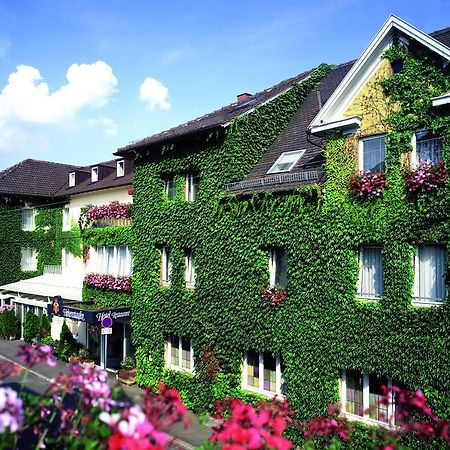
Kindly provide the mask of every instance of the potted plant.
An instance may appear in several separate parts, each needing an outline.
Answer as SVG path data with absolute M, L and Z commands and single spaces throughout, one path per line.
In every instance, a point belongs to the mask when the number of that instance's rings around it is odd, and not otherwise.
M 121 363 L 121 368 L 117 374 L 117 379 L 122 383 L 127 385 L 131 385 L 135 384 L 135 376 L 137 371 L 136 366 L 135 359 L 131 356 L 127 356 Z
M 91 359 L 89 351 L 85 348 L 81 348 L 78 353 L 82 363 L 87 364 L 92 367 L 96 366 L 94 360 Z
M 78 364 L 82 362 L 82 357 L 78 354 L 75 353 L 68 357 L 69 364 Z

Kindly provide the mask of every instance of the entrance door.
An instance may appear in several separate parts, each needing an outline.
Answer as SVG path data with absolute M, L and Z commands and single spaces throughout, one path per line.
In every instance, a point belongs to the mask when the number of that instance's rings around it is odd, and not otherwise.
M 124 328 L 122 323 L 115 322 L 112 328 L 112 334 L 107 335 L 107 368 L 110 369 L 116 370 L 120 369 L 120 364 L 124 357 L 123 351 L 124 333 Z
M 88 336 L 88 348 L 92 358 L 96 365 L 100 365 L 101 347 L 101 333 L 100 326 L 97 325 L 87 324 Z

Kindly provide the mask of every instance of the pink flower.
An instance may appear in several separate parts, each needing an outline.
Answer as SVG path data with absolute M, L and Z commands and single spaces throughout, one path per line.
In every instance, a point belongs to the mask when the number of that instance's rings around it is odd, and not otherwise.
M 44 362 L 53 367 L 56 366 L 56 361 L 53 355 L 53 350 L 51 346 L 47 345 L 38 344 L 35 346 L 28 344 L 21 344 L 19 347 L 19 351 L 18 356 L 21 362 L 23 362 L 28 369 L 33 367 Z
M 14 433 L 19 429 L 24 418 L 23 406 L 23 402 L 18 396 L 17 392 L 8 387 L 0 387 L 0 434 L 8 430 Z

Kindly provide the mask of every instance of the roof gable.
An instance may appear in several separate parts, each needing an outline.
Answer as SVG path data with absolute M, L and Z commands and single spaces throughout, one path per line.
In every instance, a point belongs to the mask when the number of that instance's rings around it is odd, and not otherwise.
M 309 127 L 313 133 L 315 132 L 319 133 L 327 128 L 327 124 L 331 124 L 331 128 L 339 126 L 341 121 L 349 119 L 344 117 L 344 113 L 353 99 L 382 63 L 382 56 L 387 49 L 391 46 L 396 32 L 413 39 L 425 46 L 446 60 L 450 60 L 450 48 L 442 43 L 448 41 L 440 39 L 439 31 L 430 35 L 419 30 L 405 21 L 395 16 L 391 15 L 371 41 L 366 49 L 311 123 Z M 358 126 L 358 120 L 355 118 L 353 125 Z M 440 30 L 445 34 L 447 30 Z

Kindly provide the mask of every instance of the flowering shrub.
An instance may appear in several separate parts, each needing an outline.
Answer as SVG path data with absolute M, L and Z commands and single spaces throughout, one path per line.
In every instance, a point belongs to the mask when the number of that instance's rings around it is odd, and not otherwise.
M 407 194 L 411 196 L 421 193 L 429 193 L 444 185 L 448 177 L 448 172 L 441 160 L 438 164 L 434 164 L 430 161 L 422 161 L 419 166 L 415 169 L 406 170 L 404 173 L 406 181 Z
M 93 206 L 88 209 L 86 214 L 88 220 L 93 221 L 100 219 L 127 219 L 131 217 L 131 204 L 128 204 L 116 202 L 112 202 L 112 203 L 104 205 L 97 206 Z
M 282 436 L 288 421 L 291 421 L 290 416 L 293 412 L 289 409 L 287 399 L 282 402 L 275 398 L 269 403 L 260 402 L 255 408 L 237 399 L 228 399 L 226 403 L 216 402 L 217 411 L 215 418 L 223 420 L 220 424 L 213 428 L 213 433 L 210 439 L 213 442 L 221 442 L 223 450 L 254 449 L 271 449 L 288 450 L 292 448 L 292 442 L 286 438 Z M 230 418 L 224 419 L 224 412 Z
M 157 392 L 146 390 L 140 404 L 132 404 L 129 399 L 122 401 L 113 399 L 106 372 L 98 368 L 85 365 L 68 365 L 68 373 L 60 374 L 50 381 L 46 393 L 40 396 L 1 385 L 6 378 L 19 375 L 22 371 L 21 366 L 2 359 L 0 365 L 0 448 L 80 448 L 123 450 L 160 450 L 173 448 L 174 441 L 165 430 L 174 423 L 183 422 L 187 426 L 186 410 L 177 391 L 159 383 Z M 327 417 L 318 417 L 302 424 L 293 419 L 294 412 L 289 408 L 288 401 L 275 398 L 269 402 L 261 402 L 255 407 L 236 399 L 229 399 L 224 402 L 216 402 L 218 424 L 213 427 L 208 448 L 217 448 L 218 443 L 223 450 L 264 450 L 273 449 L 288 450 L 293 448 L 293 443 L 283 435 L 288 424 L 297 428 L 305 440 L 305 448 L 313 448 L 319 437 L 327 448 L 341 448 L 341 441 L 351 441 L 352 423 L 340 417 L 338 405 L 330 405 Z M 399 439 L 406 434 L 412 434 L 420 440 L 438 439 L 450 445 L 450 421 L 439 419 L 429 407 L 422 391 L 413 392 L 394 387 L 396 413 L 390 424 L 397 427 L 382 428 L 370 435 L 374 444 L 365 448 L 390 450 L 403 448 Z M 26 366 L 22 383 L 23 388 L 29 370 L 42 363 L 53 365 L 54 360 L 50 347 L 44 345 L 32 346 L 25 344 L 20 347 L 19 358 Z M 387 406 L 393 400 L 384 387 L 384 395 L 378 403 Z
M 131 276 L 125 276 L 115 277 L 110 275 L 94 274 L 87 274 L 84 279 L 84 282 L 87 286 L 99 289 L 104 289 L 116 291 L 131 292 Z
M 260 290 L 261 294 L 261 299 L 270 302 L 271 306 L 276 306 L 282 303 L 286 299 L 287 293 L 285 289 L 280 287 L 268 285 L 267 287 Z
M 380 197 L 382 193 L 382 190 L 388 187 L 386 179 L 386 175 L 384 171 L 376 173 L 372 173 L 369 171 L 363 172 L 356 173 L 350 177 L 351 193 L 356 197 L 361 199 L 376 198 Z

